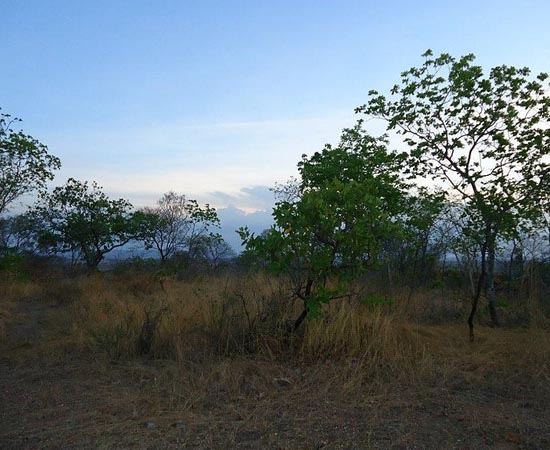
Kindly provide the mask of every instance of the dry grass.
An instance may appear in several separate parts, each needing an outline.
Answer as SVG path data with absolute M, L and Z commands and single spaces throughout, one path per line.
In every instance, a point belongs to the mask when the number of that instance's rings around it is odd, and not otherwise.
M 285 296 L 285 286 L 274 278 L 262 275 L 206 277 L 188 281 L 144 275 L 121 275 L 97 274 L 69 279 L 8 284 L 0 313 L 6 323 L 18 299 L 39 299 L 42 303 L 58 306 L 50 325 L 60 346 L 78 348 L 82 353 L 104 352 L 113 360 L 128 360 L 145 356 L 151 359 L 174 361 L 184 369 L 180 375 L 192 389 L 193 379 L 203 377 L 204 372 L 225 373 L 221 368 L 230 357 L 232 362 L 242 360 L 312 366 L 337 363 L 340 386 L 347 389 L 377 378 L 407 379 L 411 380 L 454 373 L 465 364 L 489 372 L 514 368 L 542 376 L 550 358 L 547 329 L 537 321 L 528 329 L 504 329 L 497 332 L 480 327 L 478 341 L 473 345 L 467 342 L 465 326 L 456 322 L 427 326 L 410 319 L 415 310 L 424 318 L 426 306 L 444 303 L 437 291 L 417 292 L 412 296 L 407 292 L 392 292 L 391 304 L 365 304 L 360 298 L 333 302 L 325 311 L 324 318 L 307 321 L 298 333 L 289 333 L 286 326 L 300 311 L 300 305 Z M 440 306 L 443 316 L 450 310 L 456 311 L 463 302 L 447 292 L 447 308 Z
M 375 304 L 354 299 L 332 302 L 322 319 L 308 321 L 298 333 L 287 333 L 286 322 L 296 317 L 301 308 L 287 297 L 283 283 L 267 276 L 219 276 L 185 281 L 148 275 L 100 275 L 5 284 L 0 308 L 10 331 L 5 353 L 13 362 L 3 376 L 10 387 L 10 409 L 26 421 L 3 417 L 13 428 L 0 432 L 9 444 L 7 448 L 61 448 L 59 435 L 78 448 L 97 448 L 96 439 L 106 448 L 251 448 L 240 442 L 242 432 L 261 430 L 265 437 L 249 444 L 273 448 L 320 448 L 332 440 L 350 448 L 393 448 L 384 441 L 392 432 L 403 445 L 423 443 L 420 448 L 464 448 L 438 442 L 431 437 L 451 432 L 456 438 L 482 421 L 491 431 L 488 436 L 480 431 L 475 439 L 497 442 L 510 428 L 515 434 L 535 433 L 533 448 L 539 448 L 547 414 L 542 406 L 550 395 L 550 333 L 542 322 L 527 328 L 492 329 L 479 325 L 475 344 L 468 343 L 467 329 L 461 322 L 449 321 L 462 302 L 453 293 L 423 292 L 391 292 L 392 303 Z M 434 323 L 425 303 L 439 305 L 446 322 L 435 325 L 412 319 L 417 315 Z M 175 424 L 182 419 L 193 430 L 183 442 Z M 152 418 L 163 432 L 145 430 L 142 423 Z M 22 445 L 18 438 L 29 433 L 34 440 Z M 24 337 L 30 330 L 40 330 L 34 338 Z M 396 422 L 407 424 L 407 430 L 397 429 Z M 380 288 L 371 294 L 386 298 Z M 468 419 L 473 404 L 478 414 Z M 79 423 L 103 424 L 79 428 Z M 429 422 L 425 431 L 418 417 Z M 144 444 L 153 438 L 156 447 Z M 14 341 L 25 338 L 24 347 Z M 42 427 L 45 420 L 52 429 Z
M 308 321 L 298 334 L 289 333 L 285 325 L 300 312 L 300 306 L 284 296 L 284 288 L 275 280 L 259 275 L 240 278 L 232 277 L 207 278 L 190 281 L 150 278 L 146 277 L 114 279 L 102 276 L 80 278 L 65 282 L 58 287 L 59 302 L 70 306 L 75 341 L 89 349 L 97 348 L 107 351 L 113 359 L 126 359 L 145 354 L 157 359 L 202 363 L 228 356 L 251 355 L 261 360 L 274 361 L 291 360 L 304 363 L 340 360 L 349 366 L 350 372 L 371 375 L 382 370 L 397 375 L 400 371 L 408 376 L 425 364 L 429 364 L 424 342 L 412 326 L 404 321 L 401 314 L 386 311 L 384 307 L 366 306 L 356 302 L 334 302 L 325 312 L 324 318 Z M 49 285 L 44 292 L 51 301 L 55 299 L 55 289 Z
M 14 318 L 14 310 L 18 302 L 31 300 L 41 298 L 41 287 L 39 283 L 23 280 L 1 279 L 0 284 L 0 343 L 6 339 L 7 330 L 7 326 Z

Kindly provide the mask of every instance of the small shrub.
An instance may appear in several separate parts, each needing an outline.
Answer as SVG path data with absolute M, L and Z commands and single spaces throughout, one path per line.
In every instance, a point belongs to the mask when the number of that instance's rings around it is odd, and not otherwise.
M 127 356 L 131 356 L 135 354 L 136 344 L 138 336 L 137 327 L 134 315 L 128 312 L 121 321 L 115 322 L 110 321 L 97 324 L 89 328 L 89 333 L 91 337 L 93 345 L 98 349 L 106 352 L 113 359 L 119 359 Z
M 28 280 L 29 276 L 25 266 L 25 259 L 23 255 L 13 252 L 8 252 L 0 257 L 0 276 L 5 280 L 13 280 L 24 281 Z

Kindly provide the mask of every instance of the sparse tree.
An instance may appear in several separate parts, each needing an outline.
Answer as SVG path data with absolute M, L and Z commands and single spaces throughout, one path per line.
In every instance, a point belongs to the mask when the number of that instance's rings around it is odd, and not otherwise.
M 147 245 L 156 249 L 163 262 L 178 253 L 185 252 L 191 260 L 198 254 L 204 238 L 210 235 L 211 229 L 219 227 L 219 220 L 215 209 L 207 205 L 201 207 L 196 200 L 187 199 L 185 195 L 181 195 L 174 192 L 167 192 L 158 202 L 155 208 L 145 208 L 141 211 L 148 217 L 149 225 L 149 232 L 145 240 Z
M 400 84 L 393 87 L 390 98 L 371 90 L 369 102 L 356 111 L 387 120 L 388 130 L 395 130 L 411 148 L 409 162 L 412 173 L 445 182 L 448 193 L 464 203 L 468 229 L 480 243 L 480 270 L 469 319 L 470 337 L 474 338 L 473 323 L 482 289 L 485 285 L 493 324 L 499 325 L 495 304 L 494 274 L 497 239 L 515 236 L 521 226 L 539 216 L 549 197 L 550 181 L 549 156 L 550 148 L 550 97 L 548 93 L 548 75 L 543 73 L 532 80 L 529 69 L 504 66 L 494 67 L 487 76 L 481 67 L 474 64 L 474 55 L 467 55 L 457 59 L 447 54 L 434 58 L 431 51 L 426 51 L 424 65 L 403 72 Z
M 36 232 L 37 234 L 36 224 L 32 214 L 28 213 L 0 218 L 0 255 L 13 252 L 17 253 L 28 252 L 33 252 L 36 248 Z
M 0 214 L 7 210 L 9 204 L 23 195 L 45 187 L 47 181 L 53 179 L 55 170 L 59 169 L 61 165 L 59 158 L 49 154 L 46 146 L 33 137 L 26 134 L 22 131 L 14 131 L 12 126 L 21 121 L 8 115 L 0 113 Z
M 200 249 L 200 253 L 212 270 L 216 270 L 230 259 L 235 257 L 236 255 L 234 251 L 231 247 L 223 238 L 219 233 L 210 233 L 204 237 L 199 245 Z
M 393 280 L 392 272 L 397 272 L 401 275 L 409 275 L 411 286 L 411 296 L 415 287 L 425 280 L 436 266 L 437 261 L 441 255 L 443 247 L 440 236 L 437 236 L 437 227 L 441 218 L 442 211 L 445 206 L 441 193 L 430 193 L 426 188 L 419 188 L 414 195 L 407 194 L 401 218 L 403 226 L 400 236 L 393 236 L 384 242 L 382 256 L 386 261 L 391 285 Z
M 33 214 L 42 223 L 42 230 L 38 237 L 38 241 L 42 248 L 55 253 L 72 253 L 77 259 L 82 258 L 89 270 L 94 270 L 109 252 L 126 244 L 133 239 L 140 238 L 144 232 L 143 214 L 134 212 L 131 204 L 125 199 L 111 200 L 94 181 L 90 186 L 87 182 L 81 182 L 71 178 L 64 186 L 55 188 L 51 194 L 43 193 L 34 209 Z

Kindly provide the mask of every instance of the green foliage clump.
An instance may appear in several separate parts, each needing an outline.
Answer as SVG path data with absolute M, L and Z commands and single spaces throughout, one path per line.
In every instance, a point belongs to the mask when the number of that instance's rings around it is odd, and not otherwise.
M 145 233 L 147 224 L 142 213 L 134 212 L 132 206 L 127 200 L 121 199 L 114 200 L 109 198 L 94 181 L 91 186 L 86 182 L 81 182 L 71 178 L 64 186 L 56 187 L 51 194 L 42 194 L 33 214 L 37 223 L 38 235 L 37 239 L 40 247 L 55 253 L 70 253 L 75 260 L 83 259 L 89 269 L 95 269 L 107 254 L 116 248 L 121 247 L 133 239 L 140 238 Z
M 260 236 L 256 236 L 244 228 L 239 231 L 246 249 L 245 253 L 263 260 L 274 273 L 287 275 L 292 283 L 292 295 L 304 302 L 304 310 L 293 327 L 298 327 L 306 316 L 319 316 L 322 305 L 345 294 L 348 283 L 363 272 L 367 267 L 377 263 L 383 242 L 401 234 L 405 220 L 404 212 L 407 203 L 405 194 L 406 184 L 400 174 L 405 154 L 389 151 L 386 138 L 374 138 L 366 133 L 360 121 L 354 128 L 344 130 L 339 145 L 335 147 L 328 145 L 321 151 L 308 158 L 305 154 L 298 166 L 301 180 L 278 190 L 280 198 L 273 211 L 275 225 Z
M 14 131 L 11 126 L 21 120 L 0 112 L 0 214 L 6 210 L 9 204 L 23 195 L 38 189 L 43 189 L 48 181 L 54 179 L 54 171 L 59 169 L 61 165 L 60 159 L 48 153 L 47 147 L 36 139 L 22 131 Z

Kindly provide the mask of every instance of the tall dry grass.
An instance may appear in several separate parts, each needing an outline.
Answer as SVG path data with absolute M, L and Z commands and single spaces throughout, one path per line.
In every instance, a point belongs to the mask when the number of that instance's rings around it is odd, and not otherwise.
M 198 364 L 227 357 L 237 358 L 251 355 L 259 361 L 292 361 L 306 364 L 325 361 L 340 361 L 353 373 L 372 374 L 376 372 L 413 372 L 428 359 L 424 345 L 414 327 L 393 307 L 361 304 L 358 299 L 333 302 L 326 310 L 323 318 L 307 321 L 297 333 L 289 333 L 288 326 L 300 312 L 302 305 L 289 297 L 287 288 L 281 280 L 260 274 L 245 276 L 234 275 L 199 278 L 190 281 L 156 277 L 152 275 L 130 275 L 114 276 L 98 275 L 43 282 L 39 289 L 43 301 L 62 306 L 69 311 L 70 324 L 65 324 L 65 331 L 72 334 L 72 344 L 85 350 L 104 351 L 113 359 L 126 359 L 141 356 L 192 364 Z
M 183 371 L 178 378 L 192 377 L 185 382 L 190 385 L 200 377 L 216 385 L 216 377 L 239 386 L 239 376 L 232 378 L 230 369 L 236 365 L 246 372 L 260 372 L 251 379 L 266 380 L 273 362 L 294 365 L 338 368 L 335 375 L 346 383 L 358 383 L 381 376 L 401 377 L 407 379 L 436 373 L 446 375 L 470 367 L 479 367 L 484 371 L 506 367 L 529 368 L 540 375 L 549 368 L 550 350 L 548 331 L 537 322 L 527 331 L 480 329 L 479 340 L 474 346 L 467 343 L 466 327 L 455 320 L 466 303 L 453 292 L 434 290 L 412 292 L 393 288 L 390 296 L 379 286 L 368 292 L 359 289 L 357 297 L 331 302 L 321 319 L 310 320 L 296 333 L 289 333 L 287 324 L 298 316 L 302 305 L 288 296 L 288 288 L 283 281 L 266 275 L 222 275 L 183 280 L 146 274 L 97 274 L 88 276 L 11 284 L 6 288 L 0 316 L 8 318 L 11 305 L 24 298 L 31 298 L 62 307 L 66 314 L 60 315 L 58 328 L 63 330 L 65 343 L 86 352 L 104 352 L 112 359 L 130 359 L 138 357 L 174 361 L 182 367 L 193 367 L 193 374 Z M 425 325 L 439 321 L 445 325 Z M 248 367 L 253 359 L 256 369 Z

